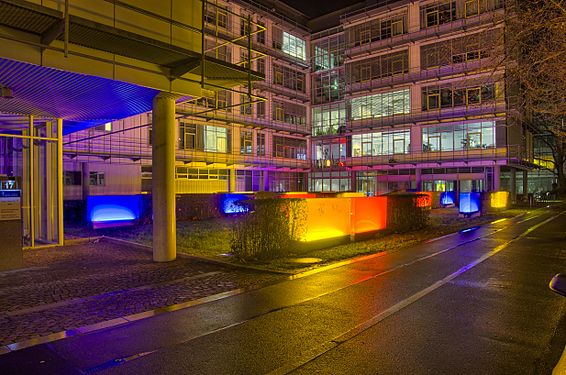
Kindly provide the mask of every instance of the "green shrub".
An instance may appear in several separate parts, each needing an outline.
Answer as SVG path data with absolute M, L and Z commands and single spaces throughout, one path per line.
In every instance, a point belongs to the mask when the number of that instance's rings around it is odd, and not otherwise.
M 277 258 L 288 254 L 294 240 L 300 238 L 301 231 L 304 227 L 305 208 L 303 199 L 258 199 L 244 202 L 250 209 L 250 213 L 241 218 L 235 225 L 230 243 L 232 253 L 241 260 L 264 260 Z
M 388 201 L 387 228 L 396 232 L 406 232 L 423 228 L 427 226 L 429 218 L 430 208 L 426 207 L 418 207 L 417 203 L 419 199 L 429 199 L 423 194 L 393 194 L 388 196 Z

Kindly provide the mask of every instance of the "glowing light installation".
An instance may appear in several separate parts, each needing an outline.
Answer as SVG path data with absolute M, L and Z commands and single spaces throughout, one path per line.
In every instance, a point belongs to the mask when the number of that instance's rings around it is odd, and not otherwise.
M 460 193 L 459 212 L 463 214 L 468 214 L 466 215 L 477 213 L 480 211 L 480 193 L 474 192 L 468 192 L 464 193 Z
M 139 219 L 141 203 L 141 195 L 101 195 L 99 196 L 87 196 L 87 220 L 91 223 L 94 228 L 117 226 L 121 225 L 130 224 Z
M 490 196 L 490 207 L 498 209 L 507 207 L 509 195 L 509 192 L 505 191 L 499 191 L 497 192 L 492 192 Z
M 387 197 L 365 197 L 361 198 L 351 198 L 352 210 L 352 216 L 351 230 L 352 234 L 358 234 L 376 231 L 381 229 L 385 229 L 387 225 Z
M 353 198 L 325 198 L 305 199 L 306 211 L 305 226 L 301 241 L 307 242 L 342 237 L 351 235 L 371 232 L 386 228 L 387 218 L 387 197 L 355 197 Z
M 432 192 L 419 192 L 416 199 L 416 203 L 417 207 L 424 208 L 431 208 L 432 206 L 433 195 Z
M 240 214 L 248 212 L 250 208 L 240 203 L 252 198 L 248 195 L 244 194 L 225 193 L 219 195 L 219 208 L 222 213 L 227 214 Z
M 441 206 L 445 206 L 454 205 L 455 203 L 455 192 L 453 191 L 444 191 L 446 192 L 442 192 L 440 198 L 440 202 Z

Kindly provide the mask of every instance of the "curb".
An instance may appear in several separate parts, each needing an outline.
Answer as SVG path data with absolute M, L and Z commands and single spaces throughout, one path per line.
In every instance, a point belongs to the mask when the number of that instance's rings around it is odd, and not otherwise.
M 67 239 L 64 240 L 64 245 L 62 246 L 69 246 L 83 244 L 92 242 L 100 240 L 103 236 L 96 236 L 92 237 L 81 237 L 77 238 Z

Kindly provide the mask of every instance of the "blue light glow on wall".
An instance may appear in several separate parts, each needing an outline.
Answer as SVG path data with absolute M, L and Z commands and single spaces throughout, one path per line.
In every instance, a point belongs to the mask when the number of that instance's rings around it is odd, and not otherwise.
M 468 192 L 466 193 L 460 193 L 459 212 L 463 214 L 470 214 L 475 213 L 480 211 L 480 193 L 474 192 Z
M 455 192 L 453 191 L 445 191 L 447 192 L 442 192 L 440 196 L 440 204 L 443 206 L 454 205 L 455 203 Z
M 225 193 L 227 194 L 220 194 L 219 201 L 220 199 L 220 211 L 225 214 L 237 214 L 244 213 L 249 211 L 248 207 L 239 203 L 250 199 L 249 195 L 241 194 Z
M 105 223 L 103 224 L 130 222 L 139 219 L 141 203 L 141 195 L 103 195 L 99 196 L 87 196 L 87 220 L 93 224 L 96 228 L 96 224 Z

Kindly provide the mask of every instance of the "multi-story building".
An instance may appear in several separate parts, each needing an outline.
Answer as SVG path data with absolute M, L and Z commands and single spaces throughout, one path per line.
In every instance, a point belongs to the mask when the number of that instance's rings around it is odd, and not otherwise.
M 207 6 L 205 51 L 218 59 L 246 66 L 251 63 L 253 69 L 265 75 L 265 80 L 235 91 L 223 90 L 178 105 L 176 185 L 178 194 L 232 191 L 360 191 L 371 195 L 410 189 L 429 191 L 509 190 L 513 197 L 527 182 L 527 168 L 532 159 L 532 135 L 507 115 L 512 109 L 512 86 L 505 81 L 504 51 L 505 15 L 503 0 L 438 0 L 408 1 L 379 1 L 371 7 L 339 12 L 309 20 L 301 13 L 277 1 L 275 10 L 248 1 L 220 2 Z M 143 114 L 134 117 L 68 135 L 65 142 L 66 166 L 66 199 L 80 199 L 86 194 L 134 193 L 151 189 L 151 115 Z M 253 30 L 253 49 L 261 54 L 250 57 L 251 47 L 245 37 L 250 20 L 266 29 Z M 218 43 L 229 39 L 234 43 Z
M 526 183 L 526 166 L 532 159 L 532 136 L 507 116 L 510 110 L 512 87 L 505 82 L 505 67 L 502 62 L 505 29 L 503 0 L 435 0 L 431 1 L 398 1 L 359 10 L 342 16 L 338 28 L 311 35 L 312 58 L 313 112 L 312 135 L 313 154 L 309 188 L 315 191 L 354 190 L 374 194 L 409 189 L 432 191 L 454 190 L 461 191 L 505 189 L 516 195 L 517 170 Z
M 210 95 L 197 98 L 177 105 L 177 118 L 176 189 L 178 193 L 194 193 L 260 191 L 299 191 L 307 189 L 307 173 L 310 167 L 310 126 L 309 33 L 307 29 L 291 19 L 300 13 L 282 4 L 278 5 L 288 16 L 273 16 L 270 9 L 231 2 L 206 3 L 205 18 L 205 52 L 211 56 L 227 62 L 247 67 L 251 62 L 253 70 L 265 75 L 265 80 L 254 84 L 250 91 L 246 85 L 229 90 L 210 91 Z M 151 191 L 151 167 L 152 118 L 150 112 L 69 134 L 65 138 L 65 200 L 82 199 L 88 195 L 137 193 Z M 254 35 L 249 42 L 247 36 L 250 32 Z

